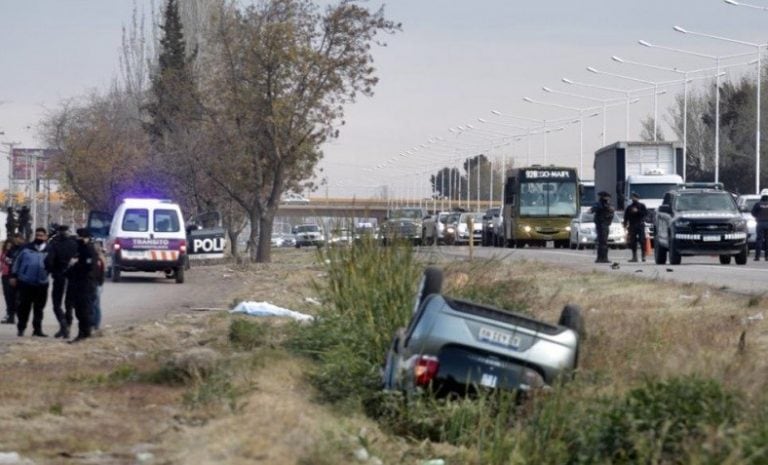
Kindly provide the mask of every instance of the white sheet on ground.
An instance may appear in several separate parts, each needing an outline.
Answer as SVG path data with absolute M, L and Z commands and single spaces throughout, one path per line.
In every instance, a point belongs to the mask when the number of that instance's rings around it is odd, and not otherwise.
M 301 321 L 310 321 L 314 319 L 313 316 L 280 307 L 267 302 L 255 302 L 250 301 L 246 302 L 241 302 L 229 313 L 240 313 L 255 316 L 269 316 L 286 317 Z

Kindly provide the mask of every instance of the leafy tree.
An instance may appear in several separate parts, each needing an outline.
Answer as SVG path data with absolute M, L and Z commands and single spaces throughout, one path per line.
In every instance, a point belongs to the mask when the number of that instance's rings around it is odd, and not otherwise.
M 384 18 L 383 9 L 371 11 L 350 0 L 343 0 L 322 10 L 311 0 L 263 0 L 254 5 L 242 8 L 234 3 L 220 7 L 210 35 L 206 40 L 211 52 L 205 58 L 207 71 L 200 95 L 204 96 L 205 116 L 212 129 L 209 134 L 217 140 L 219 151 L 197 156 L 196 160 L 210 178 L 247 212 L 252 227 L 249 242 L 252 258 L 260 262 L 270 262 L 270 239 L 274 217 L 282 193 L 287 190 L 301 190 L 302 185 L 311 175 L 322 155 L 319 148 L 322 143 L 338 136 L 338 127 L 343 124 L 344 106 L 355 101 L 358 95 L 371 96 L 377 82 L 371 49 L 379 34 L 395 32 L 400 26 Z
M 654 140 L 654 117 L 649 116 L 642 120 L 641 121 L 641 129 L 640 138 L 642 141 L 653 142 Z M 664 135 L 662 130 L 657 121 L 656 122 L 656 140 L 660 142 L 665 141 Z
M 439 198 L 448 198 L 455 200 L 461 198 L 462 192 L 466 192 L 466 179 L 457 168 L 451 168 L 445 167 L 433 175 L 431 175 L 430 180 L 433 192 L 435 192 Z

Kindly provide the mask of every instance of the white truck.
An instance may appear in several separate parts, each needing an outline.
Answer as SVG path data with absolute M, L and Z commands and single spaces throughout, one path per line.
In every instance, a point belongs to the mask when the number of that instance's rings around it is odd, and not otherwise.
M 683 162 L 682 147 L 679 142 L 648 142 L 620 141 L 598 150 L 595 154 L 594 166 L 595 178 L 595 192 L 607 191 L 611 196 L 612 205 L 621 212 L 630 201 L 630 194 L 634 192 L 638 194 L 641 200 L 649 210 L 649 216 L 646 220 L 647 224 L 652 225 L 656 209 L 661 203 L 665 193 L 682 185 Z M 654 232 L 650 227 L 651 236 Z

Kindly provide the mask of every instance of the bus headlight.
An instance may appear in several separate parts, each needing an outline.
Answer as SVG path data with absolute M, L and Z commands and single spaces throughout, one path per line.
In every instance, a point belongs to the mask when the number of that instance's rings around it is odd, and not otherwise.
M 565 229 L 566 232 L 570 232 L 571 231 L 571 227 L 570 226 L 566 226 Z
M 528 225 L 524 225 L 523 228 L 523 230 L 527 233 L 531 232 L 532 228 Z

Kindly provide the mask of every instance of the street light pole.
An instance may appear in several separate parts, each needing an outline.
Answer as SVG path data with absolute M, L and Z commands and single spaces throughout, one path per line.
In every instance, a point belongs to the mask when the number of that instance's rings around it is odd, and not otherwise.
M 760 194 L 760 149 L 761 129 L 760 125 L 761 117 L 761 104 L 760 100 L 761 96 L 761 59 L 762 49 L 768 46 L 768 42 L 763 44 L 744 41 L 710 34 L 692 31 L 683 28 L 679 26 L 674 26 L 674 30 L 680 33 L 709 38 L 742 45 L 754 47 L 756 49 L 757 55 L 756 112 L 755 150 L 755 193 Z M 731 1 L 726 3 L 734 5 L 740 5 L 739 2 Z

